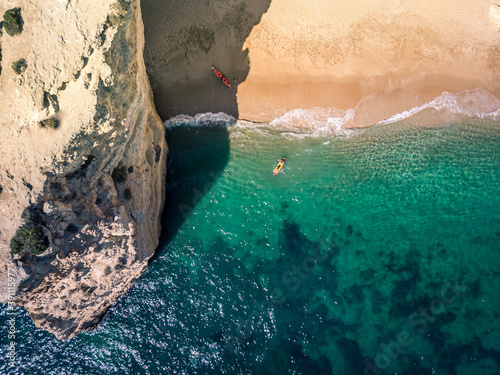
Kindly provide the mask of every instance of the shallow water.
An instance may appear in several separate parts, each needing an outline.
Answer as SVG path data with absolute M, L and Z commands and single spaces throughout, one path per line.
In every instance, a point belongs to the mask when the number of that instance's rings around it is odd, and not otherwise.
M 496 294 L 500 287 L 500 126 L 486 119 L 432 128 L 417 127 L 409 121 L 377 126 L 343 135 L 315 136 L 262 125 L 236 124 L 227 117 L 217 123 L 184 118 L 170 128 L 168 136 L 171 147 L 169 191 L 162 249 L 136 285 L 111 309 L 97 329 L 64 343 L 35 328 L 21 308 L 17 314 L 19 368 L 12 371 L 4 360 L 7 350 L 5 305 L 0 309 L 0 373 L 30 374 L 498 374 L 500 366 L 500 300 Z M 284 171 L 275 177 L 271 170 L 281 157 L 286 157 Z

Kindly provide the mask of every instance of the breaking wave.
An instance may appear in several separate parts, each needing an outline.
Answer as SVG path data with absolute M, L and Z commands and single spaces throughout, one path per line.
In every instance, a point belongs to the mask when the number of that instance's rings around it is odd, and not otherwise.
M 233 125 L 236 123 L 236 119 L 232 116 L 223 112 L 215 113 L 208 112 L 206 113 L 198 114 L 194 116 L 184 115 L 179 115 L 171 118 L 165 121 L 164 124 L 166 128 L 170 128 L 180 126 L 217 126 L 228 127 Z
M 451 118 L 455 117 L 459 118 L 464 116 L 472 118 L 483 118 L 487 117 L 496 118 L 500 115 L 500 101 L 494 96 L 487 91 L 482 89 L 474 89 L 461 92 L 455 95 L 448 92 L 445 92 L 435 99 L 425 104 L 392 116 L 386 120 L 381 121 L 381 123 L 390 123 L 406 119 L 426 110 L 434 110 L 442 114 L 450 116 Z
M 199 114 L 195 116 L 181 115 L 171 118 L 164 123 L 167 128 L 179 126 L 214 126 L 233 127 L 266 131 L 270 129 L 277 131 L 299 136 L 347 136 L 354 133 L 358 129 L 378 125 L 394 123 L 403 121 L 416 126 L 444 126 L 451 123 L 457 123 L 476 118 L 489 118 L 495 121 L 500 115 L 500 100 L 484 89 L 473 89 L 453 94 L 448 92 L 444 92 L 433 100 L 413 107 L 395 114 L 390 114 L 393 107 L 390 101 L 383 100 L 383 95 L 376 94 L 364 99 L 354 108 L 343 110 L 332 108 L 317 107 L 309 109 L 293 109 L 267 123 L 262 123 L 236 119 L 232 116 L 223 112 Z M 414 92 L 411 100 L 405 99 L 408 103 L 418 103 L 418 95 Z
M 381 113 L 388 112 L 374 107 L 391 106 L 386 102 L 379 101 L 375 95 L 363 100 L 354 108 L 345 111 L 334 108 L 295 109 L 271 121 L 269 125 L 277 129 L 298 132 L 310 132 L 316 135 L 348 135 L 358 128 L 365 128 L 371 126 L 405 121 L 413 125 L 432 126 L 441 126 L 451 123 L 456 123 L 473 118 L 486 118 L 497 119 L 500 115 L 500 100 L 485 90 L 478 89 L 452 94 L 444 91 L 440 96 L 429 102 L 395 114 L 380 118 Z

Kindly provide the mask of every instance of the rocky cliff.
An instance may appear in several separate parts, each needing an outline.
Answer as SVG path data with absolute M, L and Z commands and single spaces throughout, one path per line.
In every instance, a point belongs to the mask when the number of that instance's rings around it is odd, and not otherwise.
M 82 331 L 94 328 L 107 310 L 142 274 L 158 243 L 164 193 L 167 150 L 163 125 L 155 110 L 143 60 L 144 35 L 139 0 L 125 0 L 24 0 L 17 3 L 22 19 L 22 33 L 12 36 L 4 31 L 1 37 L 0 118 L 0 301 L 5 302 L 11 292 L 7 287 L 7 273 L 15 276 L 17 288 L 14 301 L 26 309 L 37 326 L 53 333 L 60 339 L 68 339 Z M 41 252 L 28 250 L 31 238 L 21 231 L 29 224 L 36 226 L 49 246 Z M 13 7 L 1 2 L 0 14 Z M 13 237 L 17 240 L 16 255 L 12 251 Z M 21 58 L 25 60 L 20 69 L 14 69 Z

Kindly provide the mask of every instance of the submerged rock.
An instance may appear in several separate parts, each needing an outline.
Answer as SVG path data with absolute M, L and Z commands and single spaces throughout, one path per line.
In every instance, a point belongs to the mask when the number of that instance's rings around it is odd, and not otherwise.
M 115 0 L 69 2 L 65 5 L 51 0 L 33 2 L 21 1 L 24 25 L 22 34 L 15 37 L 1 36 L 3 65 L 24 57 L 28 61 L 27 68 L 19 77 L 10 69 L 4 69 L 0 77 L 0 161 L 0 184 L 3 188 L 0 205 L 0 302 L 6 302 L 14 290 L 7 287 L 9 282 L 17 284 L 13 301 L 27 310 L 37 327 L 47 330 L 61 339 L 71 338 L 82 331 L 94 328 L 112 304 L 129 289 L 143 272 L 158 243 L 161 211 L 163 207 L 167 149 L 163 125 L 155 110 L 143 60 L 144 35 L 139 0 Z M 50 242 L 49 248 L 39 255 L 24 252 L 15 256 L 11 251 L 9 242 L 23 222 L 21 214 L 31 203 L 41 208 L 41 225 Z M 37 123 L 49 118 L 58 120 L 58 128 L 41 127 Z

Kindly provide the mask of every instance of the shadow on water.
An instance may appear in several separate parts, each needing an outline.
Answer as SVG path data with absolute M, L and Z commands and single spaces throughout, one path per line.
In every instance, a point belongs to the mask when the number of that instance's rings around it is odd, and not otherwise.
M 236 96 L 237 91 L 234 79 L 239 83 L 245 80 L 249 71 L 248 50 L 243 50 L 243 45 L 252 30 L 269 7 L 271 0 L 257 0 L 250 2 L 242 0 L 210 0 L 193 2 L 182 0 L 140 0 L 145 31 L 144 59 L 154 96 L 157 112 L 164 121 L 179 114 L 192 115 L 210 112 L 224 112 L 238 119 L 238 110 Z M 169 148 L 169 158 L 167 176 L 166 203 L 162 220 L 162 237 L 153 261 L 171 240 L 200 200 L 208 191 L 228 163 L 230 147 L 228 127 L 220 126 L 207 126 L 178 126 L 167 130 L 167 141 Z M 212 64 L 224 74 L 234 87 L 229 88 L 220 81 L 211 69 Z
M 162 233 L 158 249 L 151 261 L 155 259 L 172 239 L 185 221 L 203 197 L 210 189 L 228 162 L 229 153 L 228 127 L 220 126 L 177 126 L 167 130 L 167 142 L 170 148 L 167 172 L 166 201 L 162 219 Z
M 269 7 L 271 0 L 255 0 L 251 1 L 237 0 L 211 0 L 197 1 L 175 0 L 140 0 L 145 28 L 145 39 L 144 58 L 158 113 L 163 120 L 181 114 L 193 115 L 208 112 L 225 112 L 237 118 L 238 114 L 236 95 L 237 91 L 233 79 L 240 83 L 246 79 L 249 69 L 248 50 L 243 50 L 243 46 L 252 29 L 260 20 Z M 228 78 L 233 87 L 229 89 L 219 80 L 211 69 L 212 64 Z

